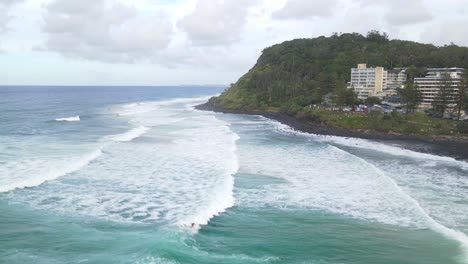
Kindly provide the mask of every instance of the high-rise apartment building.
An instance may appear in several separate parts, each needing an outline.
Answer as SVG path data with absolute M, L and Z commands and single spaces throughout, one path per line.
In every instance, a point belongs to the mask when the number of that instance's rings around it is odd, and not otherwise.
M 367 67 L 367 64 L 358 64 L 357 68 L 351 68 L 351 80 L 348 85 L 348 88 L 353 88 L 359 99 L 365 100 L 369 97 L 383 97 L 384 91 L 387 87 L 387 76 L 388 72 L 382 67 L 370 68 Z

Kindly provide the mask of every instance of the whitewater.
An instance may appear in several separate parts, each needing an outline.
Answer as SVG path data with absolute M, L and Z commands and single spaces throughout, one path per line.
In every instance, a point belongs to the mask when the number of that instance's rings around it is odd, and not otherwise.
M 2 97 L 16 102 L 24 100 L 24 105 L 0 105 L 0 120 L 5 124 L 0 130 L 0 245 L 0 263 L 316 263 L 325 264 L 352 263 L 468 263 L 468 163 L 451 158 L 416 152 L 368 140 L 316 135 L 303 133 L 264 117 L 215 113 L 195 110 L 194 106 L 202 103 L 222 89 L 142 87 L 74 88 L 65 92 L 56 87 L 46 89 L 43 99 L 37 91 L 26 88 L 19 94 L 13 88 L 0 90 Z M 61 96 L 61 104 L 45 104 L 46 93 Z M 20 115 L 15 117 L 10 114 L 11 107 Z

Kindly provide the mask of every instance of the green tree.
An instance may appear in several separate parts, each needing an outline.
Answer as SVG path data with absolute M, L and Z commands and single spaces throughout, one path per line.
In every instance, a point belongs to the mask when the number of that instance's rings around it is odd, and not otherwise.
M 461 116 L 461 112 L 465 109 L 468 104 L 468 72 L 466 72 L 463 76 L 461 80 L 461 82 L 458 88 L 458 92 L 456 95 L 455 100 L 457 113 L 457 117 L 459 120 Z
M 453 80 L 449 73 L 445 73 L 447 74 L 443 74 L 440 87 L 438 92 L 434 99 L 433 103 L 432 104 L 433 110 L 442 115 L 446 114 L 445 113 L 450 107 L 454 100 L 454 93 Z
M 420 68 L 412 66 L 408 68 L 407 72 L 408 76 L 408 80 L 413 81 L 414 79 L 414 78 L 423 76 L 425 74 L 426 70 L 425 68 L 420 67 Z
M 376 97 L 369 97 L 365 100 L 365 104 L 370 105 L 381 104 L 382 102 L 382 100 L 380 98 Z
M 346 90 L 346 99 L 345 104 L 351 106 L 353 111 L 355 110 L 355 106 L 359 101 L 359 100 L 356 93 L 355 94 L 354 86 L 350 87 L 352 88 Z
M 385 32 L 381 32 L 377 30 L 372 30 L 368 32 L 366 38 L 371 41 L 382 42 L 387 42 L 389 41 L 389 37 L 387 33 Z
M 344 82 L 337 82 L 333 93 L 333 99 L 334 103 L 340 110 L 341 111 L 346 102 L 347 96 L 347 90 L 346 86 Z
M 421 102 L 422 101 L 422 97 L 420 91 L 417 86 L 417 85 L 410 81 L 409 81 L 405 84 L 404 88 L 399 91 L 401 102 L 402 103 L 404 104 L 406 109 L 406 113 L 414 112 L 415 110 Z

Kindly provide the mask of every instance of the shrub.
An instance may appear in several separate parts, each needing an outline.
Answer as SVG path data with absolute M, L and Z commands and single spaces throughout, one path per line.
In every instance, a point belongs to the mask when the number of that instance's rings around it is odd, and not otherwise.
M 460 121 L 459 123 L 458 121 L 457 128 L 457 132 L 463 134 L 468 134 L 468 122 L 464 122 Z

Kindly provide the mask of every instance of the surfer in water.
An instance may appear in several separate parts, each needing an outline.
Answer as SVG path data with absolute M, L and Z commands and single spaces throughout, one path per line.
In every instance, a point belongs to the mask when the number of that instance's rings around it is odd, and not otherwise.
M 191 226 L 191 228 L 194 228 L 195 227 L 195 223 L 192 223 Z

